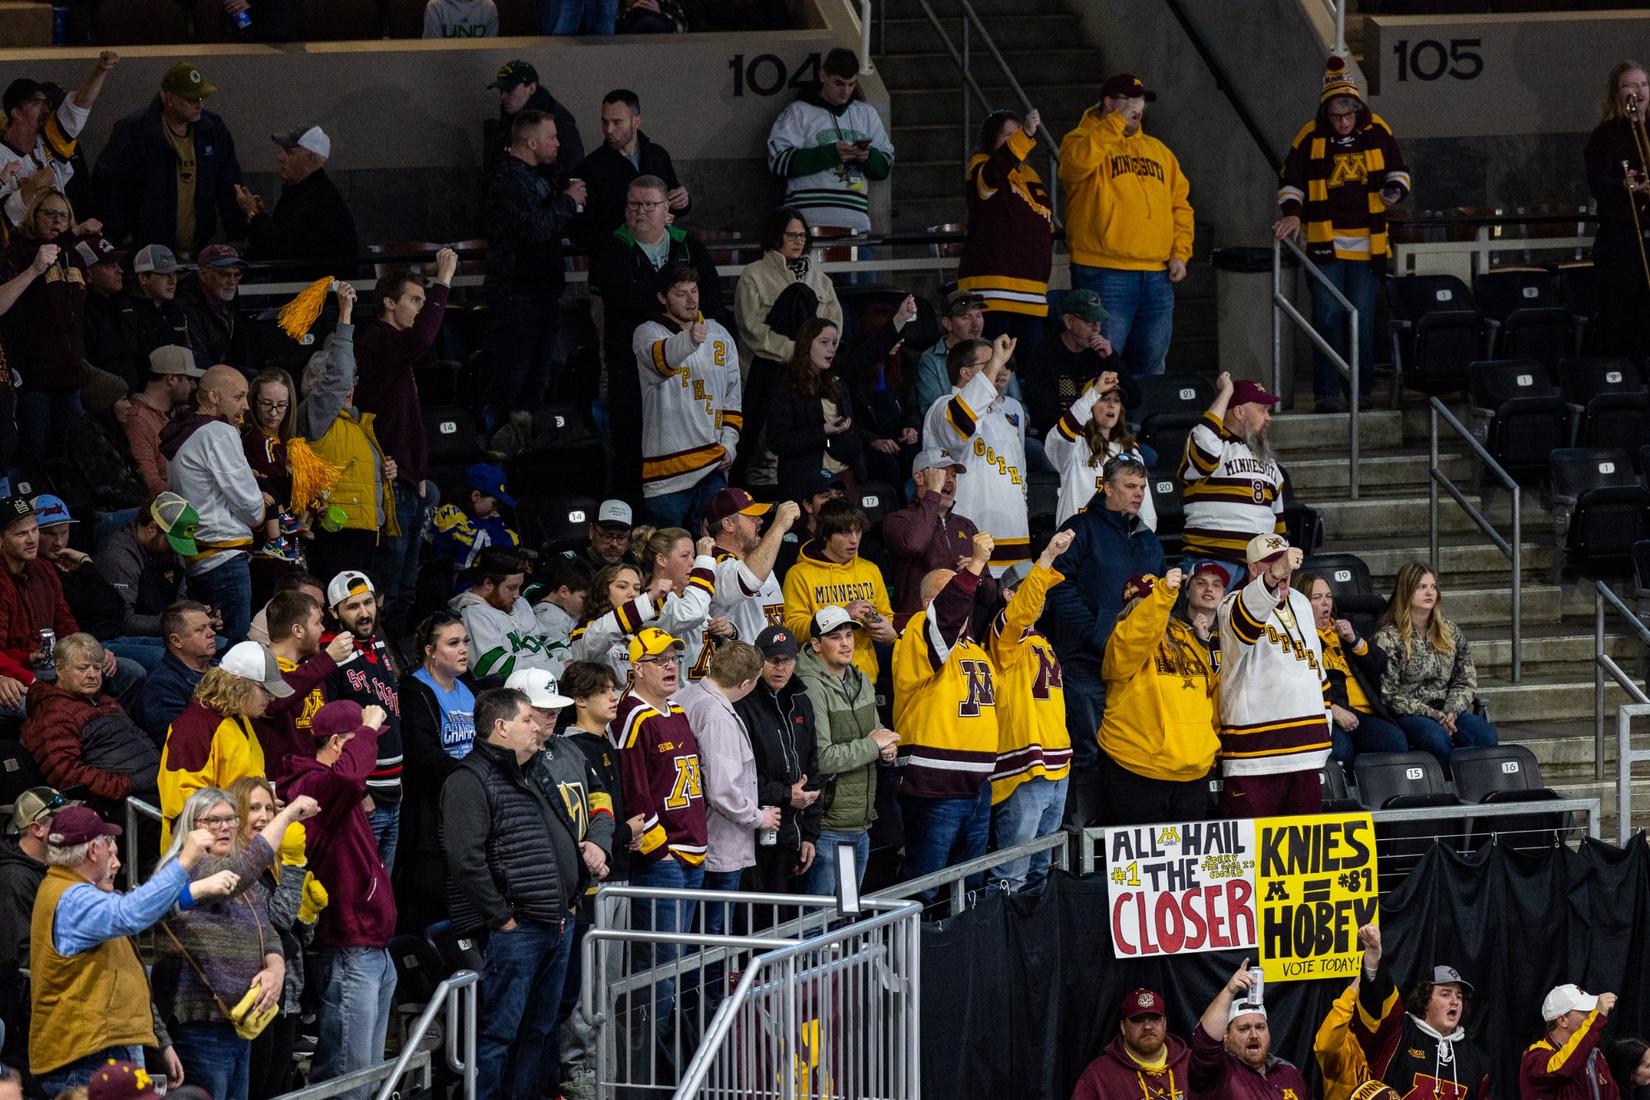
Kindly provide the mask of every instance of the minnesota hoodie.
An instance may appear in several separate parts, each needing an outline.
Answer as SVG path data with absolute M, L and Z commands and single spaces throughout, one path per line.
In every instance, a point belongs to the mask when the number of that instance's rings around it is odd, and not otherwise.
M 826 606 L 845 606 L 855 599 L 865 599 L 883 618 L 891 617 L 893 613 L 884 577 L 876 566 L 859 554 L 844 564 L 826 558 L 817 540 L 811 540 L 802 546 L 796 562 L 786 574 L 783 585 L 784 607 L 784 624 L 798 639 L 811 637 L 811 622 L 815 613 Z M 853 662 L 873 685 L 878 679 L 879 663 L 870 635 L 862 630 L 857 631 Z
M 1173 153 L 1160 141 L 1140 131 L 1125 136 L 1123 116 L 1092 106 L 1060 144 L 1059 180 L 1067 189 L 1066 233 L 1073 264 L 1140 271 L 1162 271 L 1170 259 L 1189 260 L 1193 244 L 1193 210 L 1188 201 L 1189 186 Z
M 195 538 L 200 554 L 186 560 L 186 570 L 191 577 L 201 575 L 248 551 L 252 543 L 252 531 L 264 518 L 263 494 L 247 460 L 238 430 L 222 419 L 197 412 L 173 420 L 161 431 L 159 447 L 168 464 L 169 487 L 194 507 L 200 520 Z

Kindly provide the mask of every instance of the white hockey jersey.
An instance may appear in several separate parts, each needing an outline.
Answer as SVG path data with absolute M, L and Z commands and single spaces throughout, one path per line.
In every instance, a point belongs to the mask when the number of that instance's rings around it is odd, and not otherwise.
M 509 612 L 499 611 L 473 591 L 466 591 L 453 599 L 452 608 L 459 613 L 470 636 L 470 667 L 477 678 L 491 676 L 508 677 L 512 672 L 524 669 L 544 669 L 559 680 L 564 667 L 566 648 L 545 637 L 532 610 L 524 599 L 517 597 Z
M 1029 529 L 1026 496 L 1024 443 L 1027 417 L 1021 402 L 999 393 L 982 369 L 965 386 L 936 401 L 926 414 L 923 432 L 923 448 L 948 450 L 967 470 L 957 477 L 954 510 L 996 541 L 990 569 L 996 577 L 1016 562 L 1029 560 Z
M 744 561 L 718 546 L 713 552 L 715 557 L 715 591 L 710 604 L 709 617 L 727 617 L 735 625 L 738 640 L 754 644 L 755 640 L 768 625 L 782 625 L 784 608 L 782 589 L 776 570 L 771 570 L 766 579 L 759 581 Z M 701 669 L 693 678 L 699 678 L 705 673 Z
M 1224 598 L 1216 613 L 1220 634 L 1220 666 L 1217 701 L 1221 770 L 1224 775 L 1271 775 L 1319 769 L 1328 758 L 1331 741 L 1327 678 L 1311 605 L 1305 594 L 1291 588 L 1286 602 L 1266 586 L 1264 574 Z
M 679 664 L 684 678 L 700 661 L 704 647 L 704 629 L 715 587 L 714 560 L 708 556 L 697 556 L 684 592 L 667 594 L 661 606 L 656 607 L 651 597 L 645 593 L 574 631 L 569 642 L 570 658 L 607 664 L 624 685 L 630 682 L 631 665 L 628 654 L 629 637 L 646 625 L 655 627 L 682 641 L 685 647 Z
M 1099 397 L 1099 390 L 1091 385 L 1076 400 L 1044 438 L 1045 456 L 1061 477 L 1056 517 L 1057 524 L 1062 525 L 1073 515 L 1087 507 L 1090 500 L 1103 486 L 1103 469 L 1106 461 L 1123 451 L 1116 442 L 1107 444 L 1107 454 L 1091 464 L 1093 453 L 1083 430 Z M 1156 516 L 1151 487 L 1152 478 L 1148 477 L 1146 490 L 1139 513 L 1140 520 L 1146 528 L 1156 530 Z M 1127 453 L 1144 464 L 1144 457 L 1136 450 Z
M 767 147 L 768 170 L 787 181 L 785 204 L 803 211 L 811 225 L 829 225 L 863 232 L 871 229 L 868 194 L 870 178 L 885 179 L 891 171 L 895 151 L 878 112 L 868 103 L 857 99 L 835 110 L 804 95 L 782 110 L 770 129 Z M 877 163 L 841 164 L 835 153 L 835 142 L 853 143 L 868 139 Z
M 639 325 L 633 335 L 633 349 L 642 386 L 642 420 L 643 496 L 656 497 L 692 487 L 725 460 L 735 456 L 742 424 L 741 385 L 737 347 L 732 336 L 717 320 L 705 319 L 707 339 L 696 347 L 687 328 L 669 317 L 659 317 Z

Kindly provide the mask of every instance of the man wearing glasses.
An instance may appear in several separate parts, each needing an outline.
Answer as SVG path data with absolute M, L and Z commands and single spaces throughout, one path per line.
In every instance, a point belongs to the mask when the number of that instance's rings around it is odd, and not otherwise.
M 235 185 L 243 181 L 232 136 L 220 116 L 204 109 L 204 103 L 216 90 L 190 62 L 179 62 L 165 72 L 158 96 L 145 107 L 117 122 L 94 170 L 94 183 L 108 238 L 137 245 L 158 243 L 185 254 L 192 254 L 213 238 L 221 220 L 225 237 L 245 241 L 249 233 L 246 218 L 236 201 Z
M 3 97 L 4 127 L 0 132 L 0 199 L 4 199 L 4 214 L 8 225 L 19 226 L 33 197 L 43 185 L 65 190 L 74 173 L 73 158 L 78 137 L 111 69 L 121 60 L 116 52 L 105 49 L 81 86 L 65 97 L 55 113 L 51 110 L 47 85 L 25 78 L 17 78 L 6 87 Z

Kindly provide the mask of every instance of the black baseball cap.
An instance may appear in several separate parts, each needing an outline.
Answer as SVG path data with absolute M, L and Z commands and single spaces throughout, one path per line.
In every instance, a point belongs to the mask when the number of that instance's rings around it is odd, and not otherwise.
M 754 645 L 765 659 L 782 658 L 796 658 L 799 652 L 793 633 L 786 627 L 781 625 L 773 625 L 766 628 L 757 636 Z
M 0 106 L 8 117 L 10 111 L 39 95 L 47 95 L 47 89 L 43 83 L 24 77 L 20 77 L 8 83 L 0 101 Z
M 539 83 L 539 77 L 535 67 L 525 60 L 516 59 L 508 62 L 499 68 L 495 80 L 486 88 L 508 91 L 518 86 Z
M 8 496 L 0 499 L 0 532 L 7 530 L 16 522 L 37 515 L 29 498 L 18 496 Z

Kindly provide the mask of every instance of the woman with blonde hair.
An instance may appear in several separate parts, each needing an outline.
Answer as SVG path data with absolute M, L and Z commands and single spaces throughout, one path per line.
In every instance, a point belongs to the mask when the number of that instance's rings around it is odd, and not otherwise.
M 1437 757 L 1447 773 L 1453 747 L 1498 745 L 1495 727 L 1472 711 L 1477 684 L 1476 673 L 1466 638 L 1457 625 L 1442 615 L 1440 587 L 1432 570 L 1423 562 L 1411 561 L 1399 569 L 1391 597 L 1373 641 L 1386 660 L 1380 683 L 1381 699 L 1396 718 L 1412 748 L 1426 751 Z
M 1105 371 L 1072 404 L 1044 439 L 1045 455 L 1061 478 L 1056 517 L 1057 524 L 1063 524 L 1073 515 L 1087 507 L 1092 497 L 1103 488 L 1103 468 L 1110 459 L 1121 454 L 1134 458 L 1149 470 L 1157 460 L 1155 452 L 1137 442 L 1124 419 L 1124 400 L 1116 372 Z M 1139 514 L 1143 526 L 1155 530 L 1156 517 L 1149 477 Z
M 592 579 L 590 592 L 583 609 L 583 621 L 569 633 L 569 661 L 583 660 L 596 662 L 610 668 L 622 684 L 627 683 L 629 670 L 628 639 L 633 620 L 619 613 L 641 595 L 643 590 L 642 571 L 635 565 L 628 562 L 607 566 L 599 570 Z
M 1599 298 L 1598 355 L 1643 357 L 1650 353 L 1650 275 L 1646 263 L 1642 230 L 1650 227 L 1650 171 L 1640 139 L 1650 107 L 1650 75 L 1639 61 L 1623 60 L 1610 69 L 1604 93 L 1602 119 L 1588 139 L 1583 154 L 1588 187 L 1595 202 L 1599 220 L 1593 246 Z
M 229 870 L 238 882 L 228 896 L 200 903 L 160 922 L 151 982 L 156 1010 L 166 1019 L 173 1043 L 191 1081 L 206 1087 L 217 1100 L 249 1100 L 251 1041 L 246 1034 L 279 1008 L 285 979 L 285 956 L 257 883 L 273 864 L 287 828 L 319 812 L 315 799 L 302 795 L 278 813 L 271 814 L 261 830 L 242 843 L 242 819 L 234 797 L 221 788 L 207 787 L 193 793 L 179 812 L 174 838 L 160 864 L 177 858 L 190 831 L 203 827 L 211 832 L 212 846 L 190 871 L 192 881 Z

